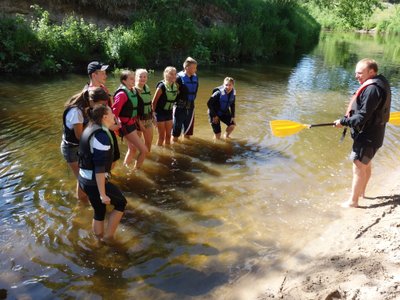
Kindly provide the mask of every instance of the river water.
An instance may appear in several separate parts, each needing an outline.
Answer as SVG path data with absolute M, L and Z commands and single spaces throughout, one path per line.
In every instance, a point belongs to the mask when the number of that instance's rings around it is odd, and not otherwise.
M 154 147 L 142 170 L 136 173 L 129 172 L 118 163 L 112 178 L 128 198 L 128 207 L 116 235 L 118 242 L 112 245 L 98 245 L 91 233 L 92 209 L 77 202 L 74 196 L 75 180 L 59 152 L 63 105 L 69 96 L 80 90 L 86 81 L 86 76 L 71 75 L 55 79 L 3 78 L 0 84 L 0 289 L 6 289 L 9 299 L 21 298 L 28 299 L 176 299 L 219 298 L 215 292 L 222 289 L 227 290 L 245 275 L 254 273 L 260 268 L 275 270 L 280 260 L 294 252 L 324 229 L 326 225 L 338 216 L 339 205 L 350 193 L 351 163 L 348 159 L 351 142 L 349 136 L 340 144 L 341 130 L 329 127 L 306 129 L 297 134 L 284 138 L 273 137 L 268 122 L 274 119 L 287 119 L 307 124 L 331 122 L 342 115 L 351 94 L 359 86 L 353 75 L 355 63 L 361 58 L 374 57 L 380 65 L 380 70 L 391 81 L 393 96 L 392 111 L 399 110 L 400 65 L 399 44 L 376 37 L 352 34 L 322 34 L 319 45 L 311 52 L 290 63 L 276 63 L 204 70 L 199 66 L 200 87 L 196 110 L 195 138 L 168 149 Z M 213 88 L 221 83 L 225 75 L 236 78 L 237 100 L 237 127 L 230 142 L 214 143 L 206 112 L 206 103 Z M 399 158 L 399 128 L 388 125 L 384 147 L 378 153 L 375 160 L 374 176 L 378 178 L 396 171 Z M 112 91 L 118 84 L 118 79 L 109 74 L 107 85 Z M 157 71 L 149 78 L 151 88 L 162 77 L 161 72 Z M 122 153 L 126 152 L 126 144 L 121 144 Z M 371 185 L 380 184 L 372 177 Z

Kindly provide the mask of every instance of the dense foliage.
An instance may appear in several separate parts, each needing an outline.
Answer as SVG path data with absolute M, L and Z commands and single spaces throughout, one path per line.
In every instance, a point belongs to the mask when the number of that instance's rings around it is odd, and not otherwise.
M 400 5 L 398 5 L 393 7 L 392 12 L 389 18 L 386 18 L 382 20 L 377 24 L 377 28 L 378 32 L 383 32 L 387 35 L 391 35 L 396 36 L 400 35 Z
M 325 29 L 340 31 L 359 30 L 357 29 L 368 30 L 375 30 L 381 34 L 396 36 L 400 34 L 400 0 L 384 1 L 374 0 L 355 1 L 351 0 L 300 0 L 300 2 L 321 25 Z
M 318 7 L 329 12 L 334 15 L 342 21 L 345 26 L 349 26 L 351 28 L 361 28 L 363 24 L 365 19 L 371 15 L 377 7 L 380 7 L 382 1 L 378 0 L 365 0 L 361 1 L 347 0 L 310 0 L 310 2 L 314 2 Z
M 304 51 L 317 44 L 320 27 L 307 11 L 292 0 L 206 0 L 201 2 L 184 0 L 150 0 L 141 2 L 133 0 L 113 1 L 96 1 L 78 0 L 73 2 L 83 6 L 95 5 L 91 9 L 101 9 L 106 12 L 116 11 L 128 6 L 133 8 L 129 23 L 113 27 L 102 28 L 74 15 L 67 16 L 60 25 L 53 22 L 50 13 L 36 6 L 32 6 L 36 13 L 32 20 L 27 20 L 20 17 L 0 17 L 0 72 L 19 72 L 54 73 L 67 70 L 76 70 L 83 69 L 87 62 L 94 59 L 105 61 L 118 67 L 160 67 L 170 64 L 179 65 L 186 56 L 191 55 L 203 64 L 251 61 L 268 58 L 278 55 L 291 55 L 297 51 Z

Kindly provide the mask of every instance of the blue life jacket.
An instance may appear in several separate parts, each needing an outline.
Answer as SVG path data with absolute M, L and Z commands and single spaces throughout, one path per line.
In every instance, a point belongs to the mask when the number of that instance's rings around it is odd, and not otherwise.
M 187 89 L 187 101 L 192 102 L 196 101 L 195 100 L 198 88 L 198 78 L 196 74 L 190 77 L 182 71 L 180 71 L 177 75 L 181 78 L 183 86 L 185 86 Z
M 225 90 L 224 86 L 219 86 L 214 89 L 213 92 L 214 93 L 218 91 L 220 92 L 219 104 L 219 108 L 217 112 L 218 117 L 228 113 L 231 105 L 234 103 L 236 94 L 236 92 L 234 88 L 231 92 L 232 93 L 227 94 Z

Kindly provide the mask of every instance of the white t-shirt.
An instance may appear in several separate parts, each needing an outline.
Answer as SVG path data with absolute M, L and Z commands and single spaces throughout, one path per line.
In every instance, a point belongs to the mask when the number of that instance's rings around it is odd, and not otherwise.
M 68 112 L 66 116 L 66 126 L 70 129 L 72 130 L 73 129 L 73 125 L 78 124 L 83 124 L 84 120 L 82 111 L 78 108 L 76 107 L 72 107 Z

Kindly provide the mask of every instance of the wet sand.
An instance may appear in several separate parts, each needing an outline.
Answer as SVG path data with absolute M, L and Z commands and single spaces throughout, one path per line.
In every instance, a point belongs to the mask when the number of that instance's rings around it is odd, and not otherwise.
M 400 299 L 400 174 L 385 174 L 378 178 L 372 177 L 373 184 L 367 189 L 368 199 L 360 200 L 360 208 L 337 208 L 342 210 L 340 218 L 333 222 L 318 238 L 311 241 L 300 251 L 279 265 L 280 270 L 270 276 L 266 276 L 265 280 L 257 286 L 257 292 L 252 295 L 256 299 L 324 299 L 328 300 L 335 299 L 372 299 L 377 300 Z
M 325 230 L 299 250 L 285 258 L 266 268 L 261 267 L 232 285 L 230 290 L 217 293 L 218 298 L 239 300 L 246 299 L 268 300 L 273 299 L 298 300 L 319 299 L 327 300 L 340 299 L 365 300 L 379 300 L 400 299 L 400 172 L 396 173 L 374 175 L 374 169 L 367 191 L 367 199 L 360 199 L 358 208 L 342 208 L 341 204 L 348 196 L 347 190 L 342 193 L 343 199 L 337 199 L 338 218 L 327 226 Z

